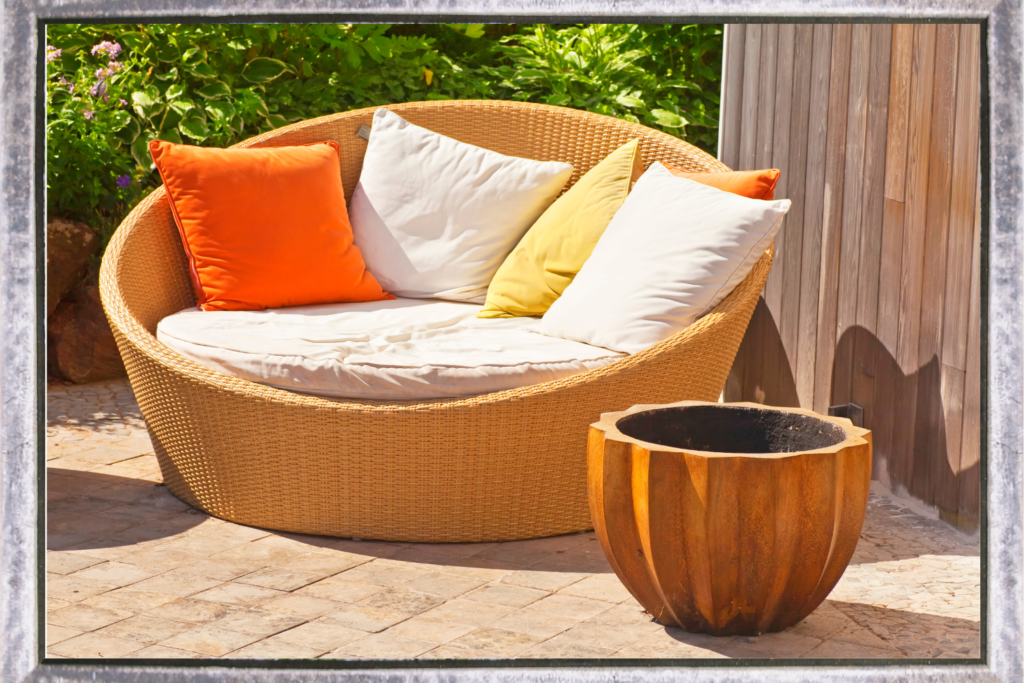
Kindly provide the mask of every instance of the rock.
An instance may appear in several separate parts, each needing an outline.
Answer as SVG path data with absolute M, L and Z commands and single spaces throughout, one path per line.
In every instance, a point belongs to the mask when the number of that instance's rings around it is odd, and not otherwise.
M 47 316 L 51 315 L 63 298 L 82 282 L 91 256 L 96 253 L 100 245 L 99 236 L 85 223 L 59 218 L 50 218 L 47 223 Z
M 58 305 L 48 321 L 48 356 L 49 372 L 79 384 L 124 376 L 126 372 L 101 304 L 99 289 L 94 277 L 90 277 L 69 298 Z

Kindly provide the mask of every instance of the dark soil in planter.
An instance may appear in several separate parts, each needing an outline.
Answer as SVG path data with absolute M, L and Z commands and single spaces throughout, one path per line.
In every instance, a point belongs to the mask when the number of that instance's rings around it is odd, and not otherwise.
M 840 426 L 811 416 L 788 412 L 737 406 L 722 405 L 718 406 L 695 406 L 666 408 L 639 412 L 620 419 L 616 426 L 626 436 L 664 446 L 698 451 L 751 454 L 789 453 L 835 446 L 848 437 Z

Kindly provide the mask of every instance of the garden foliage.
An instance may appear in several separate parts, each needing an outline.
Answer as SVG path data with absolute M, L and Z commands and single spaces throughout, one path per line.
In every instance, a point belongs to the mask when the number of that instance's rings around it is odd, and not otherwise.
M 717 135 L 721 26 L 715 25 L 337 25 L 333 24 L 217 25 L 67 25 L 48 26 L 47 69 L 47 181 L 49 214 L 85 221 L 100 231 L 105 242 L 125 213 L 159 182 L 146 147 L 152 139 L 222 147 L 291 122 L 350 109 L 407 101 L 445 99 L 512 99 L 574 107 L 634 121 L 674 134 L 714 154 Z

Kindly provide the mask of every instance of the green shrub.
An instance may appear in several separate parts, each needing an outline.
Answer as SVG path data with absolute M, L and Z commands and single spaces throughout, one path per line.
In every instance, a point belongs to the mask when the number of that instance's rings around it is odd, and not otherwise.
M 714 154 L 717 142 L 718 82 L 721 60 L 721 27 L 712 25 L 618 25 L 558 26 L 539 25 L 523 33 L 502 38 L 499 49 L 509 63 L 481 69 L 498 80 L 498 86 L 509 99 L 536 101 L 582 109 L 641 123 L 681 137 Z
M 593 25 L 589 26 L 293 24 L 257 25 L 66 25 L 49 26 L 47 57 L 47 180 L 49 213 L 85 221 L 100 231 L 104 244 L 128 210 L 159 181 L 148 154 L 148 141 L 158 139 L 208 146 L 225 146 L 294 121 L 355 108 L 429 99 L 514 99 L 570 106 L 637 121 L 682 137 L 713 153 L 717 132 L 721 28 L 713 25 Z

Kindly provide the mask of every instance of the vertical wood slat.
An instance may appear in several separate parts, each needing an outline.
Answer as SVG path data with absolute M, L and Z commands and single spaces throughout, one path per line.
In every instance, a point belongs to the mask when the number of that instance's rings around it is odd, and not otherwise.
M 737 165 L 732 167 L 737 170 L 746 170 L 754 168 L 754 163 L 757 139 L 757 128 L 759 96 L 759 84 L 761 60 L 761 40 L 763 29 L 761 25 L 752 24 L 747 26 L 744 56 L 744 67 L 742 105 L 742 119 L 744 123 L 741 127 L 740 136 L 740 146 Z
M 863 218 L 857 287 L 858 291 L 856 318 L 857 333 L 854 339 L 854 352 L 851 387 L 851 401 L 863 407 L 865 424 L 875 424 L 874 394 L 876 370 L 876 355 L 879 351 L 876 337 L 884 215 L 884 189 L 887 143 L 887 128 L 891 69 L 892 25 L 874 24 L 871 29 L 868 97 L 864 167 Z
M 958 452 L 959 459 L 955 464 L 957 490 L 956 494 L 956 526 L 971 530 L 977 527 L 980 498 L 980 212 L 979 134 L 980 70 L 980 27 L 973 25 L 961 26 L 961 36 L 957 83 L 956 137 L 954 143 L 952 189 L 942 356 L 944 365 L 964 370 L 964 386 L 959 415 L 955 410 L 956 402 L 947 407 L 947 434 L 960 421 Z M 968 264 L 966 254 L 972 255 Z
M 766 168 L 771 165 L 774 129 L 777 70 L 777 56 L 779 29 L 779 24 L 762 25 L 761 42 L 760 71 L 758 81 L 758 111 L 756 123 L 756 140 L 752 169 Z
M 725 27 L 725 33 L 722 96 L 720 112 L 719 151 L 719 159 L 732 169 L 738 168 L 741 131 L 743 120 L 743 97 L 745 64 L 746 24 L 732 24 Z M 728 378 L 723 394 L 727 401 L 737 401 L 742 399 L 742 358 L 744 354 L 742 345 Z
M 766 314 L 761 335 L 763 356 L 763 387 L 766 403 L 780 405 L 793 402 L 794 396 L 784 394 L 792 383 L 791 375 L 787 376 L 789 365 L 781 334 L 784 278 L 791 267 L 787 258 L 791 255 L 787 244 L 791 239 L 787 229 L 788 224 L 785 219 L 775 239 L 776 260 L 766 286 L 764 296 Z M 796 25 L 792 24 L 778 25 L 775 62 L 776 70 L 774 89 L 774 115 L 771 157 L 763 167 L 774 167 L 781 171 L 774 195 L 779 198 L 788 197 L 791 123 Z
M 932 92 L 934 80 L 936 25 L 916 25 L 911 79 L 904 223 L 903 261 L 901 265 L 900 304 L 896 358 L 900 371 L 906 378 L 896 399 L 896 423 L 903 427 L 894 430 L 893 453 L 898 459 L 893 465 L 900 481 L 911 481 L 913 469 L 913 440 L 917 409 L 917 376 L 925 225 L 927 204 L 928 161 L 932 112 Z
M 894 453 L 895 409 L 897 396 L 902 392 L 904 377 L 896 361 L 896 350 L 898 343 L 899 300 L 905 216 L 905 204 L 885 197 L 883 204 L 883 232 L 880 265 L 878 311 L 875 336 L 878 341 L 875 360 L 876 374 L 873 401 L 877 414 L 891 417 L 873 424 L 873 448 L 876 467 L 880 466 L 887 471 L 880 478 L 887 483 L 890 476 L 895 477 L 900 463 L 898 456 Z
M 742 122 L 742 102 L 746 24 L 731 24 L 724 27 L 724 63 L 720 113 L 721 118 L 719 130 L 718 159 L 731 168 L 738 168 L 740 129 Z
M 896 364 L 899 329 L 900 278 L 902 265 L 905 210 L 904 197 L 907 140 L 914 31 L 914 25 L 895 25 L 892 31 L 890 77 L 883 210 L 882 244 L 879 265 L 878 303 L 875 336 L 878 342 L 875 359 L 875 388 L 872 401 L 877 414 L 894 416 L 897 394 L 902 392 L 903 376 Z M 874 473 L 887 482 L 890 473 L 896 477 L 901 460 L 893 451 L 895 418 L 873 423 L 873 447 L 876 466 L 887 471 Z
M 756 130 L 752 159 L 742 170 L 759 169 L 770 166 L 773 144 L 776 71 L 776 62 L 779 28 L 778 24 L 766 24 L 761 27 L 759 69 L 757 88 L 757 120 L 746 122 Z M 766 367 L 763 362 L 763 343 L 741 345 L 740 353 L 746 354 L 743 383 L 745 387 L 754 387 L 755 401 L 764 402 L 765 398 L 763 388 Z M 763 295 L 749 325 L 748 334 L 752 339 L 771 339 L 769 327 L 771 323 Z
M 852 25 L 836 25 L 833 29 L 832 52 L 828 109 L 828 131 L 826 141 L 820 281 L 826 285 L 819 288 L 816 340 L 815 374 L 813 406 L 817 412 L 826 413 L 831 396 L 832 364 L 835 349 L 837 290 L 831 283 L 838 278 L 842 221 L 844 168 L 845 164 L 852 29 Z
M 915 26 L 905 24 L 893 26 L 891 53 L 891 70 L 890 105 L 888 113 L 888 149 L 884 197 L 902 202 L 905 198 L 905 180 L 907 149 L 907 135 L 909 120 L 910 86 Z
M 915 422 L 913 479 L 915 489 L 940 507 L 947 510 L 956 508 L 957 486 L 954 469 L 949 466 L 952 458 L 959 465 L 959 450 L 953 455 L 946 450 L 950 445 L 944 406 L 959 410 L 945 400 L 943 383 L 949 392 L 960 392 L 955 399 L 958 404 L 962 401 L 963 381 L 956 378 L 957 369 L 949 372 L 941 365 L 941 354 L 950 200 L 956 109 L 949 104 L 955 101 L 959 34 L 959 26 L 951 23 L 937 26 L 932 119 L 930 143 L 922 289 L 921 319 L 919 333 L 918 365 L 925 369 L 919 372 L 917 413 Z M 959 424 L 954 435 L 959 449 Z
M 825 175 L 826 141 L 828 130 L 829 93 L 833 29 L 832 25 L 818 24 L 814 25 L 807 138 L 804 223 L 801 266 L 800 308 L 798 320 L 798 344 L 800 351 L 797 359 L 796 388 L 801 407 L 809 408 L 814 405 L 814 382 L 819 288 L 820 280 L 823 207 Z
M 785 355 L 779 360 L 788 376 L 781 378 L 782 386 L 777 395 L 780 405 L 809 407 L 809 403 L 803 403 L 798 395 L 795 381 L 800 351 L 798 341 L 800 328 L 802 261 L 805 230 L 805 212 L 812 60 L 815 26 L 806 24 L 795 26 L 794 33 L 792 107 L 790 118 L 789 144 L 790 154 L 787 166 L 786 194 L 792 201 L 791 209 L 786 218 L 787 235 L 780 253 L 786 264 L 782 280 L 782 294 L 780 320 L 780 334 Z
M 958 527 L 974 531 L 979 521 L 980 499 L 981 400 L 981 353 L 980 324 L 981 311 L 980 288 L 980 239 L 982 230 L 980 205 L 981 201 L 980 173 L 976 185 L 974 232 L 968 323 L 968 331 L 963 408 L 963 421 L 961 433 L 961 450 L 958 501 Z
M 741 114 L 742 122 L 739 135 L 740 140 L 735 170 L 748 170 L 753 168 L 757 145 L 757 127 L 760 89 L 759 84 L 761 61 L 761 41 L 763 30 L 761 25 L 750 24 L 746 26 L 745 39 Z M 750 379 L 747 372 L 747 366 L 753 363 L 751 343 L 741 344 L 726 386 L 725 399 L 731 401 L 740 400 Z M 754 338 L 759 325 L 761 312 L 756 309 L 745 336 Z
M 852 388 L 853 338 L 856 321 L 860 259 L 860 246 L 863 216 L 864 170 L 867 128 L 869 68 L 851 68 L 849 72 L 849 81 L 845 152 L 843 175 L 843 195 L 839 245 L 835 320 L 832 345 L 833 350 L 831 404 L 843 404 L 851 402 Z M 851 48 L 851 64 L 871 54 L 871 25 L 860 24 L 852 27 Z
M 980 111 L 977 105 L 980 101 L 980 27 L 976 25 L 965 25 L 960 28 L 961 33 L 958 66 L 956 106 L 956 129 L 953 152 L 948 244 L 946 268 L 946 286 L 942 341 L 942 362 L 951 367 L 966 371 L 968 316 L 975 206 L 977 202 L 975 177 L 978 168 Z
M 790 114 L 792 110 L 794 45 L 795 28 L 793 24 L 779 25 L 775 52 L 776 74 L 774 80 L 773 125 L 771 133 L 771 154 L 759 161 L 758 168 L 776 168 L 780 170 L 780 175 L 775 191 L 775 198 L 788 198 L 787 190 L 789 183 Z M 777 321 L 781 303 L 782 283 L 787 263 L 782 255 L 785 251 L 786 225 L 785 220 L 775 239 L 776 250 L 781 258 L 777 258 L 765 287 L 765 300 Z
M 941 421 L 940 432 L 932 436 L 933 443 L 937 442 L 930 453 L 931 459 L 930 465 L 935 471 L 933 483 L 932 503 L 938 507 L 942 517 L 955 524 L 957 518 L 962 440 L 963 404 L 966 378 L 964 371 L 940 363 L 940 381 L 938 401 L 938 417 Z M 915 481 L 914 490 L 919 490 Z

